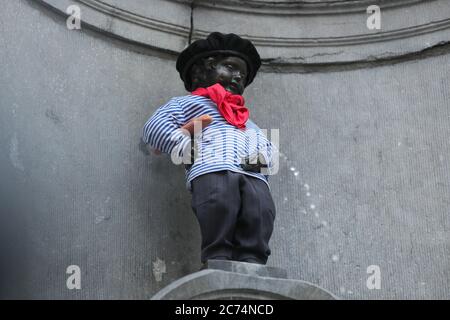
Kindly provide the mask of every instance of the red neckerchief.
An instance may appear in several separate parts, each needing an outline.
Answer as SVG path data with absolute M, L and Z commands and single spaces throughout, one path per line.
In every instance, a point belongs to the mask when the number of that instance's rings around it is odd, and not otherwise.
M 235 126 L 240 129 L 245 129 L 246 125 L 245 125 L 249 117 L 249 112 L 248 108 L 244 105 L 245 101 L 241 95 L 236 95 L 228 92 L 221 84 L 217 83 L 213 85 L 206 88 L 198 88 L 191 93 L 194 95 L 203 96 L 209 98 L 214 102 L 215 102 L 221 115 L 231 124 Z

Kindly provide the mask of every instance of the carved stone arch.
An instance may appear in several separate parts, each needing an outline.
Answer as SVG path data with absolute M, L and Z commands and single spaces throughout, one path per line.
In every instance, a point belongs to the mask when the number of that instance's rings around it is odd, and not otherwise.
M 253 41 L 257 47 L 266 66 L 318 65 L 376 61 L 396 58 L 420 52 L 424 50 L 450 41 L 450 7 L 447 0 L 340 0 L 328 1 L 310 0 L 306 1 L 226 0 L 196 0 L 192 6 L 192 0 L 155 0 L 151 1 L 131 0 L 126 1 L 112 0 L 38 0 L 64 13 L 67 7 L 75 2 L 80 6 L 82 14 L 81 19 L 85 26 L 89 26 L 113 36 L 176 55 L 187 45 L 189 39 L 193 40 L 204 37 L 212 31 L 231 32 L 241 35 Z M 366 22 L 369 15 L 365 9 L 373 3 L 381 7 L 381 30 L 368 30 Z
M 290 1 L 282 0 L 196 0 L 168 0 L 171 1 L 189 4 L 193 2 L 196 6 L 200 6 L 243 13 L 273 15 L 284 15 L 288 16 L 299 15 L 316 15 L 337 14 L 353 12 L 360 12 L 365 11 L 368 6 L 376 4 L 384 8 L 391 8 L 411 5 L 429 0 L 350 0 L 330 0 L 326 1 L 320 0 L 308 0 L 301 1 L 292 0 Z

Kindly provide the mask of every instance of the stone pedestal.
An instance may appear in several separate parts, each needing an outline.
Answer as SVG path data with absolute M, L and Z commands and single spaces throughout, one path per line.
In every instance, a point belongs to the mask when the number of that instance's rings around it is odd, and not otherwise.
M 268 299 L 277 300 L 281 299 L 308 300 L 331 300 L 338 299 L 333 294 L 311 283 L 287 278 L 287 273 L 284 269 L 243 262 L 216 260 L 209 260 L 204 269 L 179 279 L 163 289 L 153 296 L 151 300 L 203 300 L 226 299 L 234 300 L 243 299 L 248 299 L 261 300 Z

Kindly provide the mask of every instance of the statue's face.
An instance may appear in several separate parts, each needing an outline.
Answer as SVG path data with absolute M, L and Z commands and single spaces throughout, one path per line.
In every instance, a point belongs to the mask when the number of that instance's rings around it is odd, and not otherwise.
M 206 75 L 206 79 L 207 87 L 216 83 L 220 83 L 226 90 L 234 94 L 242 95 L 245 89 L 245 85 L 247 80 L 247 65 L 245 61 L 241 58 L 232 56 L 226 57 L 216 57 L 212 60 L 213 66 L 209 70 Z

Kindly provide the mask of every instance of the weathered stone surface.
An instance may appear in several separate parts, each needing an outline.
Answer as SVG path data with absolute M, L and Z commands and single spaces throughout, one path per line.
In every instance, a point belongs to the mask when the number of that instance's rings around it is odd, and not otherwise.
M 37 2 L 41 2 L 67 16 L 66 10 L 70 5 L 77 5 L 80 9 L 82 22 L 86 26 L 90 26 L 106 34 L 125 39 L 128 41 L 148 46 L 166 52 L 178 52 L 182 50 L 186 44 L 190 29 L 190 23 L 191 11 L 190 7 L 183 4 L 161 0 L 144 1 L 136 0 L 108 0 L 104 1 L 90 0 L 32 0 Z

